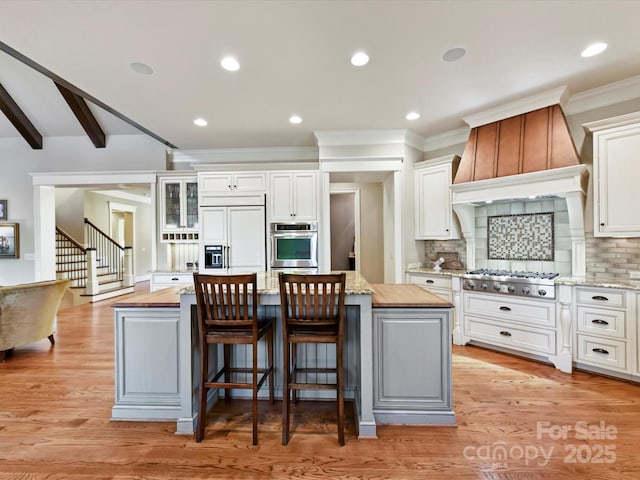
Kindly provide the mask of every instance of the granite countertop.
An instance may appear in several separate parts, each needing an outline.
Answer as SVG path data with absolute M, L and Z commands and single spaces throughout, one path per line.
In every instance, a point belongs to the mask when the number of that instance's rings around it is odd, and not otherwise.
M 346 286 L 345 291 L 346 295 L 373 295 L 375 292 L 371 286 L 363 276 L 359 272 L 351 271 L 346 271 Z M 275 295 L 279 295 L 279 284 L 278 277 L 279 271 L 269 271 L 265 272 L 258 272 L 257 277 L 258 294 Z M 194 294 L 194 286 L 190 285 L 181 287 L 180 293 L 185 294 Z M 286 272 L 297 273 L 293 270 L 281 270 Z
M 112 307 L 168 307 L 180 308 L 180 291 L 185 287 L 181 286 L 172 286 L 164 289 L 149 293 L 141 294 L 135 294 L 119 300 L 112 304 Z
M 565 285 L 586 286 L 604 288 L 614 288 L 623 289 L 640 290 L 640 280 L 624 279 L 613 277 L 587 275 L 586 279 L 578 279 L 568 276 L 561 276 L 556 279 L 556 284 Z M 448 276 L 461 276 L 467 272 L 467 270 L 448 270 L 444 269 L 440 271 L 434 271 L 432 267 L 412 267 L 406 269 L 406 273 L 426 274 Z
M 412 267 L 406 269 L 406 273 L 431 274 L 446 276 L 460 276 L 468 271 L 464 269 L 462 270 L 457 270 L 443 269 L 439 271 L 433 270 L 433 267 Z
M 600 277 L 588 276 L 584 279 L 577 279 L 570 277 L 561 277 L 556 278 L 556 284 L 562 285 L 585 286 L 605 288 L 612 288 L 636 290 L 640 291 L 640 280 L 623 279 L 612 277 Z

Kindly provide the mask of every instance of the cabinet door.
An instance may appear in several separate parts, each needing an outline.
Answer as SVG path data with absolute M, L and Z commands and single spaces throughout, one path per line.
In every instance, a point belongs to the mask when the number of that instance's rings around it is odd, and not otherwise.
M 215 245 L 219 244 L 226 245 L 227 237 L 226 212 L 226 207 L 203 207 L 201 210 L 201 235 L 202 243 Z
M 207 173 L 200 175 L 200 187 L 201 193 L 227 193 L 232 190 L 233 182 L 232 173 Z
M 163 230 L 176 230 L 181 228 L 181 182 L 179 181 L 167 181 L 162 183 L 163 187 Z
M 632 174 L 637 171 L 640 156 L 640 126 L 636 125 L 615 128 L 596 135 L 594 158 L 594 236 L 640 236 L 640 216 L 633 206 L 640 205 L 640 192 L 637 175 Z
M 232 187 L 235 192 L 241 192 L 245 193 L 252 192 L 266 192 L 266 174 L 263 172 L 246 172 L 244 173 L 238 173 L 234 174 Z
M 266 245 L 264 208 L 251 206 L 228 207 L 228 247 L 229 267 L 237 273 L 256 271 L 262 271 L 266 269 L 265 255 Z
M 424 169 L 416 170 L 415 194 L 416 198 L 415 213 L 416 217 L 415 226 L 416 230 L 415 235 L 417 239 L 442 239 L 457 238 L 457 232 L 454 228 L 450 189 L 452 171 L 450 165 L 440 165 Z
M 316 182 L 317 176 L 313 171 L 308 173 L 297 173 L 293 175 L 293 216 L 294 220 L 307 221 L 313 221 L 317 220 L 317 193 Z
M 197 230 L 199 224 L 198 221 L 198 184 L 196 179 L 192 181 L 185 181 L 184 186 L 184 193 L 185 191 L 184 199 L 185 203 L 183 217 L 183 225 L 188 229 Z
M 288 173 L 272 173 L 270 177 L 270 212 L 272 221 L 291 221 L 293 218 L 292 197 L 293 199 L 292 184 L 292 174 Z

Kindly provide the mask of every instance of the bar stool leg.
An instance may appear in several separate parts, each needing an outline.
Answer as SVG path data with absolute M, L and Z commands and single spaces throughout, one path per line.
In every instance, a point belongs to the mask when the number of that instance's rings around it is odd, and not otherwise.
M 205 384 L 208 379 L 208 344 L 200 342 L 200 376 L 199 395 L 200 399 L 199 404 L 196 431 L 196 442 L 200 442 L 204 437 L 207 406 L 207 391 Z
M 288 339 L 285 335 L 283 345 L 283 407 L 282 430 L 282 445 L 287 445 L 289 438 L 289 395 L 290 397 L 289 388 L 289 374 L 290 370 L 289 347 Z

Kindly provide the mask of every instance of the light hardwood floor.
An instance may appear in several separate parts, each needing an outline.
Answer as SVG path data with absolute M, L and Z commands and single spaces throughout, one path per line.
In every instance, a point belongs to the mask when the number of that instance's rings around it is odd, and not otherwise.
M 59 313 L 55 347 L 50 348 L 47 340 L 16 350 L 12 358 L 0 365 L 0 479 L 192 479 L 207 478 L 230 479 L 333 478 L 358 479 L 640 479 L 640 386 L 585 373 L 564 374 L 550 366 L 474 347 L 454 347 L 454 403 L 458 421 L 456 427 L 422 427 L 380 426 L 378 440 L 356 440 L 352 415 L 348 420 L 345 447 L 338 447 L 333 403 L 302 404 L 296 414 L 289 446 L 281 446 L 280 401 L 272 407 L 262 402 L 258 447 L 252 447 L 248 401 L 235 401 L 210 413 L 205 441 L 197 444 L 192 436 L 175 436 L 175 423 L 110 422 L 109 418 L 114 396 L 113 345 L 113 315 L 110 301 L 64 309 Z M 582 439 L 582 425 L 588 428 L 593 438 Z M 567 436 L 557 435 L 564 428 Z

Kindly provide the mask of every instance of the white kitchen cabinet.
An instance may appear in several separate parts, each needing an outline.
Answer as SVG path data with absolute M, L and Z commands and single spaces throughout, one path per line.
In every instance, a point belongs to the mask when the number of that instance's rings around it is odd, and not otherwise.
M 448 301 L 453 303 L 453 297 L 452 280 L 451 276 L 445 275 L 423 273 L 421 272 L 408 272 L 406 275 L 406 282 L 415 284 L 420 286 Z
M 197 178 L 193 176 L 185 177 L 169 176 L 171 177 L 159 177 L 159 183 L 160 187 L 161 241 L 166 242 L 197 242 L 199 225 L 198 212 L 198 187 Z
M 270 221 L 317 221 L 318 213 L 318 190 L 317 186 L 318 176 L 316 172 L 271 172 L 270 177 Z
M 265 210 L 263 206 L 234 206 L 224 207 L 201 207 L 201 222 L 202 226 L 199 270 L 208 273 L 215 273 L 221 270 L 208 268 L 204 256 L 204 245 L 219 245 L 223 247 L 223 269 L 231 269 L 237 273 L 266 270 Z
M 208 195 L 212 194 L 217 195 L 231 194 L 266 193 L 266 172 L 252 172 L 224 172 L 220 173 L 202 172 L 199 175 L 200 190 L 203 194 Z
M 640 160 L 640 112 L 585 124 L 584 128 L 593 133 L 593 162 L 594 236 L 607 237 L 640 236 L 640 216 L 634 207 L 640 203 L 640 190 L 637 185 L 638 167 Z
M 557 335 L 556 304 L 554 300 L 530 299 L 486 293 L 473 293 L 464 291 L 463 296 L 463 331 L 465 342 L 471 340 L 490 346 L 512 350 L 539 357 L 545 357 L 557 366 Z
M 576 308 L 576 347 L 574 351 L 574 359 L 578 367 L 588 370 L 616 375 L 632 373 L 632 357 L 635 353 L 636 348 L 631 341 L 629 333 L 634 325 L 631 325 L 635 303 L 631 292 L 625 290 L 610 288 L 598 288 L 578 286 L 575 290 Z
M 166 288 L 173 287 L 177 285 L 189 285 L 193 283 L 193 272 L 152 272 L 150 282 L 150 291 L 152 292 Z
M 455 239 L 460 237 L 458 222 L 451 205 L 451 186 L 460 158 L 454 155 L 420 162 L 414 165 L 415 187 L 414 195 L 415 201 L 415 238 L 419 240 L 436 239 Z

